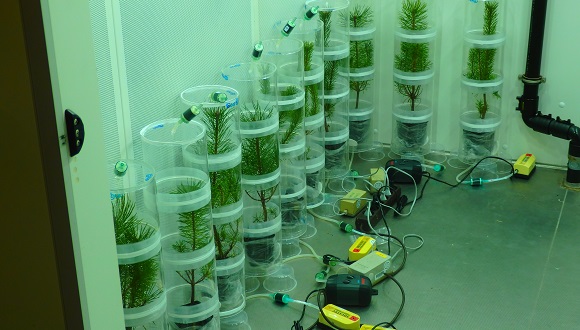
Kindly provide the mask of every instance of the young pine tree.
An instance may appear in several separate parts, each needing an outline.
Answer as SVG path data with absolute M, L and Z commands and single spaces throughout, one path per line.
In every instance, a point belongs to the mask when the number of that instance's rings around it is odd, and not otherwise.
M 493 48 L 471 48 L 468 53 L 467 70 L 466 76 L 468 79 L 479 80 L 491 80 L 497 77 L 493 70 L 497 49 Z M 484 5 L 484 12 L 483 35 L 492 35 L 496 33 L 498 20 L 498 9 L 499 3 L 496 1 L 487 1 Z M 481 119 L 485 119 L 486 114 L 489 109 L 488 97 L 488 93 L 483 93 L 480 97 L 476 97 L 475 105 Z M 494 92 L 492 96 L 499 98 L 500 96 L 498 92 Z
M 401 42 L 400 47 L 400 52 L 394 56 L 394 68 L 400 71 L 409 73 L 426 71 L 432 67 L 432 63 L 429 58 L 429 43 L 419 43 Z M 402 10 L 399 16 L 399 22 L 402 29 L 412 31 L 420 31 L 428 28 L 427 15 L 427 4 L 422 0 L 403 0 Z M 405 97 L 407 103 L 409 103 L 411 111 L 414 111 L 419 100 L 423 90 L 421 85 L 413 85 L 396 82 L 394 84 L 397 92 Z

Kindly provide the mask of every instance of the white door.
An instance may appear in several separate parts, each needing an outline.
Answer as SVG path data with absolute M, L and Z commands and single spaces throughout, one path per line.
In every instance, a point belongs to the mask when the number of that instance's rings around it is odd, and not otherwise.
M 108 192 L 107 176 L 104 169 L 105 159 L 101 114 L 99 110 L 98 89 L 88 1 L 42 0 L 42 9 L 59 135 L 65 135 L 64 114 L 65 109 L 71 109 L 83 119 L 85 130 L 85 141 L 81 152 L 76 157 L 70 157 L 67 146 L 61 145 L 61 155 L 67 193 L 67 197 L 83 317 L 84 329 L 120 329 L 124 328 L 116 254 L 113 223 Z

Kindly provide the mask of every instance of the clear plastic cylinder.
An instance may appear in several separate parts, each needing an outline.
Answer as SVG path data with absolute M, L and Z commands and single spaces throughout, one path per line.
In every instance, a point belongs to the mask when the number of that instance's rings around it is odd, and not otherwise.
M 323 32 L 324 48 L 323 54 L 324 68 L 324 118 L 326 159 L 325 164 L 327 178 L 337 178 L 345 176 L 349 170 L 349 150 L 347 142 L 349 138 L 349 76 L 350 72 L 349 65 L 349 53 L 350 49 L 349 26 L 344 20 L 348 16 L 349 0 L 339 0 L 331 2 L 322 0 L 305 1 L 307 7 L 318 6 L 318 15 L 324 26 Z
M 479 0 L 477 1 L 465 0 L 466 4 L 464 17 L 465 31 L 465 36 L 466 40 L 473 40 L 494 42 L 494 40 L 498 39 L 502 41 L 505 40 L 505 20 L 506 0 Z M 491 34 L 485 28 L 486 11 L 488 12 L 491 10 L 496 13 L 494 21 L 495 21 L 495 33 Z M 495 10 L 492 7 L 497 6 Z
M 236 313 L 245 306 L 245 298 L 244 281 L 236 281 L 238 277 L 244 278 L 243 267 L 232 273 L 231 265 L 237 263 L 243 265 L 244 260 L 243 245 L 243 228 L 242 223 L 243 205 L 241 185 L 241 141 L 239 126 L 238 92 L 232 88 L 216 85 L 191 87 L 181 93 L 182 102 L 189 107 L 194 106 L 201 110 L 200 114 L 193 119 L 205 125 L 207 142 L 209 178 L 211 182 L 213 231 L 215 246 L 216 270 L 220 304 L 220 316 Z
M 304 148 L 297 149 L 281 150 L 280 156 L 281 162 L 280 194 L 281 198 L 280 202 L 282 222 L 282 252 L 284 258 L 290 257 L 300 253 L 300 248 L 298 242 L 298 238 L 306 232 L 307 202 L 307 191 L 305 165 L 305 152 Z
M 167 298 L 167 319 L 171 328 L 191 327 L 197 324 L 212 324 L 216 321 L 219 330 L 219 318 L 208 314 L 214 305 L 219 314 L 219 304 L 215 279 L 215 251 L 211 213 L 211 190 L 209 180 L 207 161 L 207 147 L 205 127 L 198 122 L 192 121 L 186 124 L 179 123 L 179 119 L 169 119 L 147 125 L 141 132 L 145 159 L 153 163 L 158 172 L 157 189 L 157 205 L 161 220 L 162 243 L 162 258 Z
M 503 82 L 503 48 L 505 40 L 504 24 L 505 1 L 497 0 L 485 0 L 476 2 L 471 2 L 466 5 L 464 41 L 464 58 L 462 72 L 462 92 L 460 122 L 461 132 L 458 155 L 460 160 L 468 164 L 473 164 L 482 158 L 497 153 L 498 138 L 501 121 L 501 102 Z
M 279 124 L 277 103 L 278 89 L 276 68 L 273 63 L 262 61 L 232 65 L 222 70 L 222 75 L 229 85 L 239 91 L 240 121 L 240 129 L 242 145 L 242 184 L 244 208 L 243 214 L 244 232 L 244 244 L 246 256 L 246 276 L 263 276 L 275 271 L 281 260 L 280 236 L 281 224 L 280 201 L 280 155 L 278 138 Z
M 325 160 L 324 100 L 324 81 L 323 42 L 323 22 L 316 15 L 312 20 L 297 19 L 297 26 L 294 30 L 292 36 L 301 39 L 304 45 L 304 70 L 305 92 L 305 127 L 306 143 L 304 156 L 306 177 L 307 209 L 313 208 L 322 204 L 324 200 Z M 307 218 L 311 216 L 306 214 Z
M 292 37 L 298 38 L 303 41 L 304 65 L 305 105 L 305 126 L 309 127 L 316 126 L 316 128 L 323 119 L 324 115 L 323 106 L 324 108 L 324 78 L 323 45 L 324 40 L 323 33 L 323 23 L 316 15 L 312 20 L 297 19 L 295 28 L 292 33 Z
M 399 155 L 407 157 L 419 157 L 429 153 L 431 144 L 430 137 L 431 133 L 430 124 L 433 113 L 434 42 L 436 37 L 433 2 L 429 0 L 401 0 L 397 6 L 398 20 L 395 30 L 395 49 L 393 71 L 394 86 L 393 107 L 393 122 L 392 151 Z
M 213 246 L 206 253 L 195 258 L 184 260 L 172 259 L 164 259 L 163 264 L 167 296 L 167 320 L 171 329 L 220 329 L 219 322 L 219 302 L 217 286 L 214 253 Z
M 279 141 L 281 149 L 299 148 L 304 148 L 305 141 L 304 130 L 304 107 L 305 103 L 304 80 L 304 53 L 302 41 L 291 37 L 284 37 L 280 39 L 271 39 L 262 41 L 264 49 L 262 55 L 263 60 L 276 64 L 277 70 L 278 102 L 279 122 Z
M 395 154 L 407 157 L 413 157 L 425 155 L 430 152 L 430 145 L 431 119 L 433 114 L 432 101 L 428 97 L 432 92 L 433 78 L 409 79 L 409 77 L 399 76 L 395 76 L 395 87 L 393 113 L 393 135 L 391 145 L 391 149 Z M 411 99 L 403 94 L 423 95 L 415 99 Z
M 375 88 L 374 84 L 376 51 L 375 46 L 376 27 L 375 22 L 375 0 L 351 0 L 348 19 L 350 39 L 350 89 L 349 120 L 350 138 L 357 142 L 357 146 L 354 151 L 360 153 L 365 160 L 379 160 L 385 156 L 382 150 L 382 145 L 378 140 L 378 131 L 375 110 Z
M 151 166 L 142 162 L 130 160 L 123 160 L 116 163 L 108 163 L 110 194 L 114 225 L 121 286 L 121 297 L 124 311 L 125 327 L 131 329 L 165 329 L 164 317 L 166 306 L 166 300 L 165 291 L 161 276 L 159 219 L 156 204 L 156 194 L 155 173 Z

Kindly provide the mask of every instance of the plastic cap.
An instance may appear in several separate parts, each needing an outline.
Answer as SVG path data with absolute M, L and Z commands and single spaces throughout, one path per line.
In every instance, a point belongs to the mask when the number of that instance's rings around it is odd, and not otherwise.
M 227 96 L 226 94 L 222 92 L 216 91 L 217 92 L 213 92 L 210 96 L 210 99 L 215 102 L 223 103 L 227 101 Z
M 345 222 L 341 222 L 339 225 L 340 229 L 348 233 L 349 233 L 353 231 L 353 227 L 352 225 Z
M 128 168 L 128 166 L 126 162 L 122 161 L 119 161 L 115 163 L 114 170 L 115 175 L 119 176 L 123 176 L 125 175 Z
M 440 164 L 435 164 L 433 167 L 434 171 L 439 172 L 444 170 L 444 166 Z

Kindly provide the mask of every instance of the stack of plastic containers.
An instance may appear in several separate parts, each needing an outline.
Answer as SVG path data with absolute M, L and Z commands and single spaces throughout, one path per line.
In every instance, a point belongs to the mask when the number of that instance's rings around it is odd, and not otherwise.
M 434 74 L 433 63 L 434 44 L 436 33 L 432 18 L 434 14 L 432 0 L 403 0 L 399 3 L 398 10 L 399 21 L 395 31 L 395 51 L 393 76 L 394 80 L 393 129 L 392 143 L 391 148 L 394 153 L 407 158 L 420 158 L 430 152 L 430 142 L 431 121 L 433 113 L 433 78 Z
M 262 41 L 264 49 L 262 56 L 263 60 L 276 64 L 277 70 L 279 130 L 280 160 L 281 173 L 279 186 L 282 223 L 281 241 L 282 247 L 282 254 L 284 258 L 290 257 L 299 254 L 301 250 L 297 239 L 306 232 L 306 207 L 307 203 L 306 188 L 305 157 L 305 131 L 304 122 L 305 102 L 304 79 L 304 64 L 303 42 L 295 38 L 279 36 L 281 38 Z
M 242 191 L 244 203 L 243 221 L 244 225 L 244 243 L 246 255 L 246 276 L 251 278 L 246 282 L 246 291 L 255 290 L 259 284 L 256 277 L 269 275 L 278 269 L 281 259 L 280 231 L 281 227 L 280 196 L 280 157 L 278 140 L 279 122 L 277 103 L 276 65 L 262 61 L 253 62 L 230 65 L 222 70 L 222 75 L 227 85 L 238 91 L 239 95 L 240 123 L 240 132 L 242 144 Z
M 215 249 L 210 205 L 211 193 L 207 162 L 207 147 L 204 125 L 194 121 L 183 123 L 179 118 L 164 120 L 150 124 L 141 130 L 144 160 L 153 165 L 157 173 L 157 205 L 160 217 L 162 238 L 162 260 L 167 299 L 167 317 L 169 326 L 175 329 L 192 328 L 219 329 L 219 303 L 217 290 L 215 266 Z
M 327 178 L 339 178 L 345 176 L 349 170 L 349 149 L 348 145 L 349 133 L 349 52 L 350 45 L 349 34 L 349 26 L 343 19 L 348 16 L 349 0 L 326 1 L 322 0 L 310 0 L 305 2 L 308 8 L 317 6 L 319 18 L 324 24 L 323 42 L 324 46 L 323 56 L 324 66 L 324 106 L 325 152 L 326 153 L 325 164 Z
M 375 0 L 351 0 L 348 18 L 350 41 L 350 99 L 349 104 L 350 138 L 358 143 L 355 152 L 360 153 L 360 157 L 366 160 L 372 161 L 381 160 L 384 156 L 381 144 L 378 140 L 378 128 L 374 119 L 375 113 L 375 89 L 374 82 L 375 34 L 376 30 L 374 12 Z
M 241 184 L 241 142 L 239 132 L 238 91 L 224 86 L 209 85 L 190 88 L 181 93 L 182 102 L 188 107 L 199 109 L 200 113 L 193 119 L 205 125 L 207 142 L 209 179 L 211 186 L 211 200 L 216 263 L 217 282 L 220 305 L 220 317 L 224 317 L 235 314 L 242 310 L 245 305 L 245 295 L 243 233 L 243 224 L 242 220 L 243 208 Z
M 492 155 L 497 152 L 497 130 L 501 123 L 501 98 L 503 82 L 502 69 L 502 53 L 505 36 L 503 25 L 505 1 L 499 0 L 482 0 L 466 2 L 466 27 L 464 35 L 464 58 L 462 84 L 462 96 L 460 122 L 462 133 L 459 152 L 459 159 L 467 164 L 471 164 L 486 156 Z
M 160 255 L 161 246 L 159 228 L 159 222 L 155 198 L 156 194 L 155 175 L 152 167 L 141 162 L 127 160 L 108 165 L 110 195 L 116 239 L 122 302 L 124 310 L 125 323 L 126 329 L 166 329 L 165 321 L 166 298 L 163 284 L 161 280 Z
M 322 58 L 323 50 L 323 24 L 316 15 L 308 19 L 298 19 L 292 36 L 303 41 L 304 57 L 305 112 L 305 119 L 304 119 L 306 142 L 305 156 L 306 192 L 307 209 L 312 209 L 324 203 L 325 161 L 325 152 L 324 99 L 324 63 Z M 306 214 L 307 231 L 302 237 L 312 237 L 316 232 L 313 216 Z

